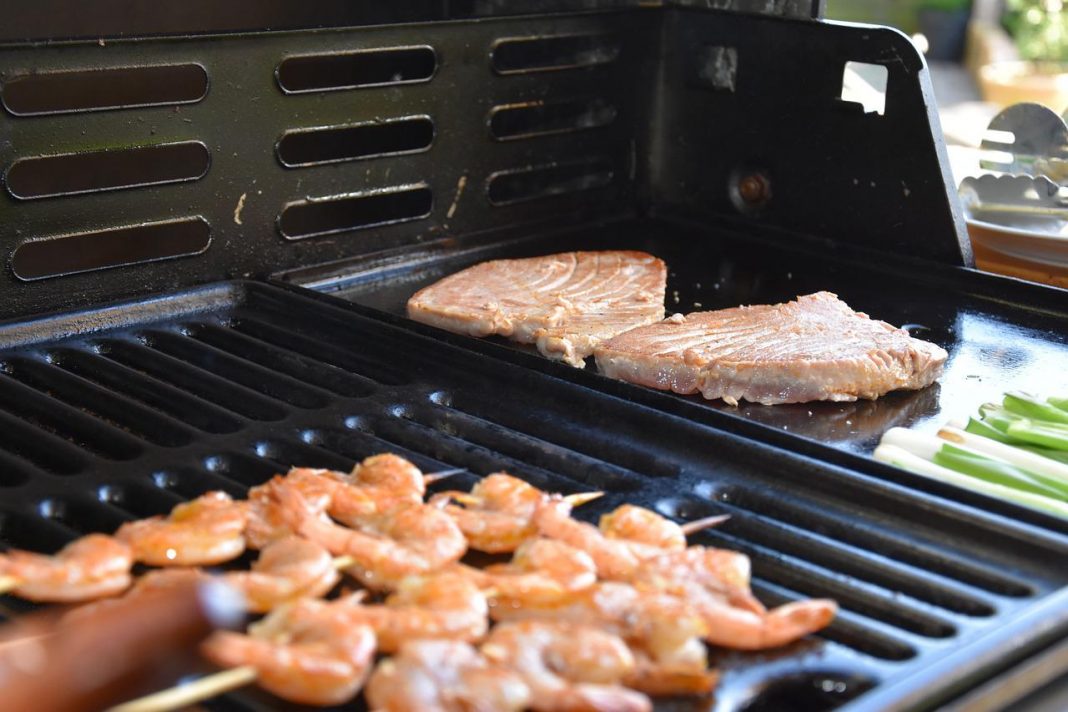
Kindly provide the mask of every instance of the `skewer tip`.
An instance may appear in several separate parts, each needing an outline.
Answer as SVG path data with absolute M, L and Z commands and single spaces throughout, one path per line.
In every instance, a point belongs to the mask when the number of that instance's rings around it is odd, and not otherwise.
M 355 557 L 344 555 L 333 558 L 333 564 L 335 568 L 340 570 L 348 568 L 356 564 Z
M 731 515 L 723 514 L 721 515 L 716 515 L 685 523 L 679 526 L 683 533 L 688 536 L 699 531 L 717 526 L 729 520 Z
M 0 576 L 0 596 L 9 593 L 20 585 L 20 580 L 12 576 L 2 575 L 4 576 Z
M 577 507 L 600 498 L 604 496 L 605 492 L 584 492 L 564 496 L 563 500 L 573 507 Z
M 455 469 L 444 470 L 423 475 L 423 479 L 424 485 L 430 485 L 443 479 L 467 472 L 467 468 L 453 468 Z
M 466 506 L 478 507 L 482 505 L 484 500 L 480 497 L 466 493 L 459 492 L 450 494 L 452 499 Z

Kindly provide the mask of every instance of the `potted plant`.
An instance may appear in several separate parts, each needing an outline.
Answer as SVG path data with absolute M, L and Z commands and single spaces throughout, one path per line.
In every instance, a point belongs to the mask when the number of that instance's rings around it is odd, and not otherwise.
M 995 62 L 979 68 L 979 81 L 985 100 L 1004 106 L 1022 102 L 1033 102 L 1043 104 L 1060 113 L 1068 109 L 1068 3 L 1063 0 L 1007 0 L 1002 23 L 1013 39 L 1019 60 Z

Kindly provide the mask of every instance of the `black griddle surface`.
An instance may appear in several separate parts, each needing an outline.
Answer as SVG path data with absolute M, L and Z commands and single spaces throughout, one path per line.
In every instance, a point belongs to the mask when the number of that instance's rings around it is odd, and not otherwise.
M 839 600 L 843 612 L 827 631 L 795 645 L 763 654 L 714 653 L 725 675 L 714 700 L 663 702 L 663 709 L 824 710 L 855 700 L 860 707 L 927 707 L 1058 637 L 1068 628 L 1065 561 L 1068 539 L 1039 517 L 1026 524 L 759 442 L 408 331 L 321 295 L 252 283 L 232 283 L 93 312 L 0 326 L 0 473 L 0 537 L 5 545 L 51 552 L 83 532 L 112 530 L 128 519 L 156 514 L 212 488 L 239 495 L 293 464 L 347 469 L 367 455 L 388 450 L 408 457 L 426 471 L 463 466 L 472 472 L 440 486 L 467 487 L 478 477 L 503 468 L 553 491 L 605 490 L 609 495 L 581 511 L 591 519 L 623 502 L 642 504 L 683 520 L 729 512 L 731 520 L 694 541 L 743 551 L 754 561 L 754 589 L 768 605 L 804 597 L 829 596 Z M 272 708 L 278 703 L 258 694 L 234 694 L 212 705 L 227 709 Z M 24 606 L 5 598 L 9 610 Z
M 933 431 L 951 419 L 967 419 L 983 402 L 998 401 L 1006 390 L 1022 390 L 1051 395 L 1068 394 L 1068 292 L 1032 287 L 971 272 L 895 260 L 884 255 L 850 255 L 840 247 L 798 244 L 795 248 L 761 239 L 750 230 L 746 234 L 657 220 L 630 220 L 552 233 L 469 251 L 444 252 L 432 259 L 354 275 L 335 295 L 396 316 L 403 315 L 407 299 L 420 288 L 469 265 L 489 259 L 540 255 L 565 250 L 642 249 L 666 260 L 669 270 L 666 305 L 668 314 L 788 301 L 815 291 L 833 291 L 855 309 L 897 326 L 905 326 L 915 336 L 943 346 L 950 354 L 945 373 L 936 385 L 918 392 L 895 392 L 875 401 L 775 405 L 741 404 L 737 406 L 612 382 L 598 375 L 591 357 L 584 375 L 578 377 L 562 364 L 550 363 L 528 347 L 493 338 L 488 351 L 597 388 L 694 418 L 707 419 L 711 411 L 824 444 L 849 453 L 871 453 L 883 432 L 895 425 Z M 478 341 L 412 326 L 475 349 Z

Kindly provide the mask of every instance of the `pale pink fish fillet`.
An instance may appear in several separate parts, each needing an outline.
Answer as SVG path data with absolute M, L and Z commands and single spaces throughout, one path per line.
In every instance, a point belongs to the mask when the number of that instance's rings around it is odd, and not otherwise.
M 597 252 L 571 252 L 532 258 L 488 261 L 465 269 L 415 293 L 406 306 L 411 319 L 451 331 L 478 337 L 500 335 L 522 343 L 534 343 L 542 354 L 580 368 L 599 342 L 632 328 L 662 320 L 667 268 L 661 259 L 640 251 L 601 251 Z
M 731 405 L 743 400 L 770 405 L 821 400 L 853 401 L 859 398 L 874 399 L 896 389 L 922 389 L 940 378 L 948 353 L 938 346 L 912 337 L 905 331 L 852 310 L 834 294 L 819 291 L 784 304 L 748 306 L 673 316 L 658 323 L 633 329 L 600 344 L 595 351 L 598 369 L 609 377 L 683 394 L 700 392 L 706 399 L 722 399 Z

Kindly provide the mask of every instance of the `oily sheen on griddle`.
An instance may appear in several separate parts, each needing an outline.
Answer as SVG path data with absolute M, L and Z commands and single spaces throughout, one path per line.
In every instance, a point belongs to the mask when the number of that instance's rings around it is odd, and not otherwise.
M 673 316 L 658 323 L 634 329 L 602 343 L 595 351 L 599 370 L 609 377 L 683 394 L 700 393 L 706 398 L 734 404 L 742 400 L 765 404 L 874 399 L 892 390 L 925 388 L 940 376 L 948 353 L 938 346 L 912 337 L 904 330 L 854 311 L 831 292 L 818 292 L 784 304 L 748 306 Z
M 407 304 L 409 318 L 457 333 L 480 337 L 500 335 L 521 343 L 533 343 L 543 355 L 580 368 L 599 342 L 632 328 L 663 320 L 667 269 L 663 261 L 647 253 L 634 251 L 578 251 L 531 258 L 494 260 L 467 268 L 415 293 Z

